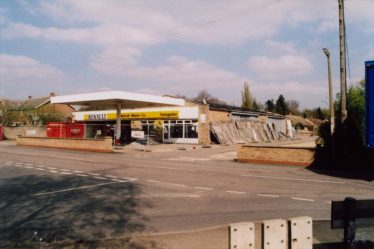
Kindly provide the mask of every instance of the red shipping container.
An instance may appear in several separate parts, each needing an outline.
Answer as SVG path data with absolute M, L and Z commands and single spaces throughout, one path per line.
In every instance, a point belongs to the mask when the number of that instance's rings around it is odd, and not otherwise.
M 65 128 L 66 134 L 66 138 L 84 138 L 85 130 L 85 124 L 81 123 L 68 123 L 70 124 L 66 124 L 66 130 Z
M 81 123 L 74 123 L 54 122 L 48 122 L 47 125 L 47 137 L 54 138 L 84 138 L 85 132 L 85 124 Z

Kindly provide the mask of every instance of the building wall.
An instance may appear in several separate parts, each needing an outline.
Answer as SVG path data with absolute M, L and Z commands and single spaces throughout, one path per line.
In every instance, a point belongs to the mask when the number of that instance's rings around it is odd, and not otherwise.
M 102 139 L 69 139 L 59 138 L 23 137 L 22 136 L 17 138 L 17 145 L 26 146 L 46 147 L 53 148 L 57 148 L 73 150 L 91 151 L 98 152 L 113 152 L 112 141 L 112 137 L 106 137 Z
M 223 121 L 230 121 L 231 119 L 230 113 L 226 111 L 222 111 L 210 110 L 209 113 L 209 120 L 210 122 Z
M 203 145 L 210 144 L 211 140 L 210 141 L 209 118 L 209 106 L 207 105 L 200 105 L 199 108 L 199 117 L 198 121 L 199 129 L 198 138 L 199 144 L 205 144 Z
M 64 117 L 67 117 L 72 118 L 72 113 L 75 111 L 71 106 L 62 104 L 52 104 L 50 105 L 54 105 L 55 110 L 58 112 L 62 113 Z
M 25 126 L 13 127 L 3 126 L 3 135 L 5 139 L 12 140 L 16 140 L 18 136 L 41 137 L 46 137 L 46 127 L 44 126 Z

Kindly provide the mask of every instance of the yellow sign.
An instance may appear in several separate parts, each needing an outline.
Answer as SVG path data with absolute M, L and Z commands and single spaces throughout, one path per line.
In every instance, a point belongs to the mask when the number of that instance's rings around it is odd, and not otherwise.
M 131 129 L 134 130 L 142 128 L 141 127 L 141 123 L 142 122 L 133 120 L 132 122 L 131 120 Z
M 165 123 L 161 120 L 156 120 L 154 123 L 154 128 L 157 129 L 163 128 L 163 123 Z
M 177 110 L 173 111 L 163 111 L 141 112 L 125 112 L 121 113 L 121 119 L 174 119 L 178 119 L 179 117 L 179 112 L 180 111 Z M 114 111 L 113 113 L 101 114 L 86 114 L 84 115 L 84 119 L 85 121 L 90 120 L 100 121 L 101 120 L 115 120 L 116 118 L 116 114 Z

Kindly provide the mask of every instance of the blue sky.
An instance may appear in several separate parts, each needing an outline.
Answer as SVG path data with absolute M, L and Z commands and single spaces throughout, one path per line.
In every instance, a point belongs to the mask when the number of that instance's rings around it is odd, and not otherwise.
M 243 82 L 247 81 L 254 96 L 260 103 L 283 94 L 287 99 L 297 99 L 303 107 L 327 106 L 328 100 L 326 59 L 321 49 L 327 47 L 332 55 L 334 90 L 339 91 L 338 0 L 236 0 L 224 1 L 202 0 L 175 1 L 167 0 L 143 1 L 99 0 L 13 1 L 1 0 L 0 5 L 0 98 L 22 99 L 30 95 L 36 97 L 55 92 L 61 95 L 96 91 L 119 90 L 161 95 L 166 94 L 180 94 L 192 97 L 205 88 L 211 94 L 232 104 L 240 105 Z M 374 0 L 345 0 L 350 70 L 349 82 L 355 83 L 364 77 L 364 60 L 374 60 L 374 17 Z

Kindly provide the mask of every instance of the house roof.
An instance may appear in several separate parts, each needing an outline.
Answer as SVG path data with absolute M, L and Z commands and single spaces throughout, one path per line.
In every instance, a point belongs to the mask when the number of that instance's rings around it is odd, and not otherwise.
M 15 100 L 5 99 L 1 99 L 0 97 L 0 106 L 5 106 L 10 109 L 16 109 L 25 101 L 19 100 Z
M 21 109 L 35 109 L 49 102 L 50 101 L 50 97 L 48 96 L 49 97 L 32 98 L 30 98 L 24 101 L 19 107 Z
M 5 106 L 10 109 L 24 110 L 29 109 L 37 109 L 42 106 L 51 102 L 51 96 L 45 96 L 47 97 L 31 98 L 20 100 L 0 99 L 0 106 Z M 75 110 L 77 110 L 77 108 L 73 106 L 70 106 Z

